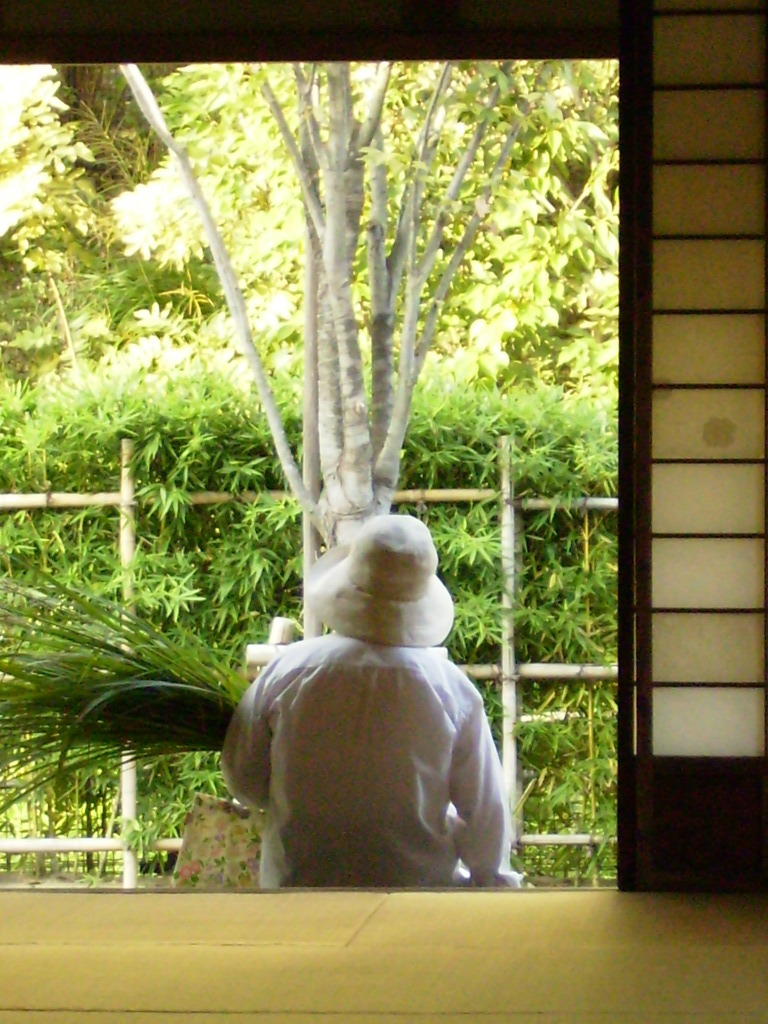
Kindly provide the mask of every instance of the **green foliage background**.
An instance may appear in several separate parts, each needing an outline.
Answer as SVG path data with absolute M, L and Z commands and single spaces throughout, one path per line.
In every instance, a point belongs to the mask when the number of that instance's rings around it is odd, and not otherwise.
M 234 665 L 241 662 L 245 643 L 264 638 L 272 616 L 300 614 L 300 523 L 293 500 L 190 506 L 190 490 L 263 491 L 284 488 L 265 422 L 235 349 L 215 273 L 175 173 L 136 110 L 116 67 L 42 67 L 0 69 L 0 362 L 0 492 L 101 491 L 118 487 L 120 438 L 134 438 L 139 546 L 134 567 L 137 609 L 165 630 L 189 626 Z M 400 487 L 498 487 L 498 437 L 512 434 L 517 496 L 615 494 L 618 255 L 618 65 L 608 61 L 519 61 L 499 110 L 498 130 L 528 102 L 508 172 L 447 298 L 407 437 Z M 290 74 L 278 64 L 256 72 L 249 64 L 145 68 L 172 129 L 189 152 L 241 279 L 251 323 L 298 451 L 304 224 L 295 176 L 258 89 L 265 73 L 290 116 Z M 527 512 L 515 624 L 518 661 L 614 662 L 616 525 L 612 515 Z M 615 834 L 615 695 L 613 685 L 524 684 L 521 714 L 557 713 L 566 720 L 533 720 L 519 726 L 526 831 Z M 501 633 L 498 501 L 409 508 L 428 522 L 442 556 L 441 570 L 458 603 L 450 654 L 461 664 L 496 663 Z M 16 553 L 90 591 L 119 597 L 122 583 L 114 508 L 0 513 L 0 552 Z M 0 824 L 10 833 L 107 833 L 118 815 L 115 766 L 104 766 L 68 791 L 43 791 Z M 178 834 L 193 791 L 222 789 L 214 759 L 193 755 L 140 766 L 140 819 L 133 837 L 143 851 L 154 837 Z M 392 212 L 436 64 L 398 64 L 388 95 L 386 121 Z M 433 209 L 461 152 L 484 84 L 499 66 L 481 62 L 459 66 L 428 208 Z M 612 876 L 613 847 L 596 851 L 524 852 L 526 870 L 559 879 Z M 449 248 L 483 188 L 500 132 L 489 131 L 487 150 L 474 168 L 445 232 Z M 481 685 L 498 734 L 501 701 L 495 683 Z M 356 281 L 361 321 L 366 317 L 365 274 Z
M 245 643 L 262 641 L 275 614 L 301 618 L 301 525 L 295 501 L 270 499 L 264 492 L 284 487 L 265 423 L 249 391 L 227 376 L 192 366 L 164 378 L 96 376 L 75 391 L 55 385 L 26 390 L 9 384 L 0 395 L 0 429 L 7 441 L 0 465 L 0 492 L 109 491 L 118 486 L 120 438 L 134 439 L 138 546 L 134 569 L 136 609 L 162 629 L 191 628 L 233 665 L 242 664 Z M 561 389 L 532 384 L 508 393 L 474 395 L 434 380 L 419 390 L 403 462 L 401 488 L 499 488 L 498 438 L 512 437 L 516 496 L 573 497 L 616 493 L 616 441 L 613 410 L 565 396 Z M 612 663 L 616 660 L 615 609 L 616 534 L 613 514 L 526 513 L 515 624 L 517 660 Z M 615 832 L 615 698 L 613 685 L 526 682 L 521 688 L 521 713 L 566 710 L 566 721 L 536 721 L 519 725 L 520 756 L 527 794 L 523 810 L 526 831 L 578 831 L 610 836 Z M 499 502 L 494 499 L 453 505 L 402 506 L 428 523 L 441 556 L 441 573 L 455 598 L 458 615 L 448 646 L 453 660 L 468 665 L 498 664 L 502 631 Z M 0 546 L 5 556 L 19 552 L 57 576 L 94 592 L 119 597 L 123 579 L 117 552 L 118 513 L 112 508 L 4 512 L 0 521 Z M 193 790 L 222 791 L 214 759 L 192 755 L 140 766 L 140 816 L 133 835 L 143 850 L 153 838 L 179 834 Z M 118 776 L 108 779 L 106 766 L 95 778 L 83 779 L 79 794 L 52 792 L 38 795 L 35 827 L 71 831 L 83 813 L 83 794 L 101 793 L 99 808 L 88 812 L 107 826 Z M 589 875 L 588 853 L 560 849 L 523 857 L 527 870 L 560 878 Z M 190 491 L 258 491 L 258 501 L 192 507 Z M 498 736 L 501 707 L 497 683 L 479 683 Z M 5 825 L 17 831 L 31 827 L 30 812 L 10 819 Z M 288 404 L 285 417 L 296 445 L 301 426 Z M 611 847 L 602 850 L 601 874 L 611 876 Z

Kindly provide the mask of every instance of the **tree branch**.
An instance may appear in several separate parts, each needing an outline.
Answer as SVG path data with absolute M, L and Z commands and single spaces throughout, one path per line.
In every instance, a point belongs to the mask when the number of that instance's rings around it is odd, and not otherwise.
M 316 264 L 318 276 L 318 339 L 317 362 L 318 386 L 318 440 L 320 463 L 325 492 L 323 508 L 326 504 L 330 510 L 343 508 L 345 499 L 340 478 L 343 445 L 341 383 L 338 349 L 331 312 L 325 270 L 319 249 L 315 248 L 313 258 Z M 325 540 L 329 539 L 334 523 L 330 521 Z
M 335 500 L 335 474 L 341 457 L 339 375 L 336 346 L 328 316 L 327 289 L 319 241 L 305 207 L 305 355 L 304 378 L 304 480 L 308 478 L 307 470 L 310 465 L 312 478 L 308 487 L 313 498 L 317 501 L 324 520 L 326 504 Z M 299 138 L 302 158 L 311 175 L 313 192 L 319 196 L 319 169 L 316 151 L 310 136 L 310 125 L 308 119 L 300 119 Z M 303 77 L 300 67 L 295 65 L 299 72 L 296 77 L 300 105 L 304 82 L 309 90 L 312 84 Z M 305 610 L 305 628 L 316 626 Z M 330 540 L 332 523 L 322 536 L 326 543 Z M 311 563 L 305 544 L 305 571 Z M 311 405 L 312 427 L 306 420 Z M 305 529 L 306 536 L 311 539 L 311 530 Z M 323 495 L 323 481 L 327 489 Z
M 356 238 L 350 222 L 352 208 L 358 211 L 362 204 L 355 201 L 354 181 L 362 188 L 362 165 L 349 166 L 349 144 L 353 125 L 349 81 L 349 65 L 331 63 L 327 68 L 329 103 L 328 167 L 324 170 L 324 191 L 326 206 L 326 231 L 322 243 L 323 262 L 335 337 L 337 342 L 342 406 L 343 445 L 340 471 L 351 512 L 358 513 L 369 508 L 372 500 L 371 479 L 371 445 L 364 377 L 352 291 L 352 267 Z
M 393 303 L 407 266 L 407 279 L 397 376 L 386 435 L 378 453 L 373 470 L 374 498 L 378 508 L 383 508 L 388 504 L 396 482 L 399 466 L 400 452 L 408 421 L 412 394 L 417 375 L 416 362 L 416 342 L 421 295 L 426 280 L 421 272 L 417 255 L 417 246 L 425 177 L 433 163 L 445 114 L 442 101 L 451 79 L 452 65 L 448 61 L 443 67 L 432 95 L 412 161 L 411 179 L 407 201 L 401 205 L 395 239 L 389 263 Z
M 304 485 L 301 474 L 291 451 L 280 415 L 258 352 L 254 344 L 243 297 L 227 250 L 184 148 L 173 138 L 153 94 L 137 66 L 132 64 L 121 64 L 121 69 L 141 111 L 153 129 L 174 156 L 191 199 L 201 218 L 208 242 L 236 331 L 242 352 L 253 374 L 257 388 L 270 428 L 281 465 L 291 489 L 316 527 L 323 533 L 323 524 L 316 504 Z
M 394 387 L 391 412 L 387 426 L 386 435 L 376 458 L 373 471 L 374 500 L 378 510 L 382 511 L 390 504 L 399 473 L 400 454 L 408 422 L 412 395 L 417 375 L 415 357 L 415 346 L 419 301 L 418 294 L 419 284 L 414 275 L 408 274 L 404 318 L 396 383 Z
M 74 374 L 77 380 L 81 381 L 81 371 L 68 320 L 60 292 L 51 272 L 48 272 L 48 282 L 51 293 L 55 303 L 60 330 L 69 355 L 71 360 Z
M 374 459 L 377 458 L 385 439 L 392 408 L 394 360 L 393 353 L 393 340 L 395 320 L 394 309 L 394 297 L 391 291 L 385 248 L 387 229 L 387 169 L 383 159 L 374 158 L 370 179 L 370 215 L 367 228 L 368 271 L 371 303 L 370 328 L 372 361 L 371 376 L 371 436 Z M 372 140 L 371 153 L 383 154 L 382 133 L 378 128 Z
M 422 259 L 417 269 L 414 265 L 409 270 L 401 345 L 401 357 L 392 413 L 386 440 L 378 456 L 374 469 L 374 499 L 378 508 L 384 507 L 390 499 L 396 483 L 400 453 L 407 425 L 413 391 L 433 337 L 438 317 L 453 278 L 488 211 L 490 200 L 498 184 L 522 125 L 522 116 L 507 133 L 487 182 L 475 203 L 474 211 L 467 224 L 461 238 L 441 276 L 431 300 L 421 333 L 416 341 L 422 292 L 427 280 Z M 474 146 L 474 137 L 452 180 L 452 187 L 457 180 L 460 186 L 470 164 L 466 162 L 467 151 L 475 155 L 480 141 Z M 430 270 L 439 247 L 436 246 L 430 264 Z M 523 104 L 523 111 L 527 113 L 527 106 Z
M 367 114 L 354 139 L 354 145 L 357 152 L 371 145 L 377 132 L 379 131 L 383 107 L 390 78 L 392 65 L 388 61 L 378 63 L 373 84 L 369 92 L 367 100 Z
M 466 175 L 474 160 L 488 127 L 488 115 L 497 105 L 500 95 L 500 87 L 496 81 L 485 103 L 482 114 L 478 121 L 469 144 L 458 163 L 448 187 L 438 209 L 432 231 L 421 258 L 419 271 L 425 280 L 430 273 L 441 244 L 450 206 L 458 197 Z
M 403 192 L 394 239 L 389 258 L 390 284 L 393 294 L 398 292 L 409 249 L 408 239 L 410 224 L 410 213 L 414 199 L 413 195 L 420 170 L 419 163 L 426 165 L 429 154 L 428 145 L 431 140 L 433 155 L 440 133 L 434 134 L 432 125 L 440 102 L 449 86 L 453 70 L 453 62 L 446 62 L 443 66 L 431 98 L 421 133 L 411 160 L 411 177 Z
M 288 125 L 281 107 L 266 79 L 261 86 L 262 94 L 275 120 L 295 168 L 299 181 L 305 206 L 315 231 L 322 241 L 325 230 L 324 214 L 317 195 L 312 186 L 312 178 L 303 160 L 295 138 Z
M 315 168 L 318 169 L 327 165 L 327 156 L 326 149 L 320 134 L 320 130 L 312 98 L 314 79 L 307 79 L 300 64 L 295 62 L 293 66 L 296 83 L 300 118 L 310 145 L 310 147 L 302 146 L 302 151 L 305 161 L 307 156 L 308 148 L 312 152 Z
M 418 376 L 431 343 L 440 310 L 454 276 L 465 255 L 472 243 L 480 225 L 487 215 L 491 198 L 498 184 L 522 125 L 518 122 L 508 133 L 495 163 L 489 180 L 475 203 L 475 210 L 466 225 L 462 236 L 441 276 L 433 294 L 415 350 L 415 372 Z
M 305 232 L 304 316 L 304 354 L 302 420 L 302 473 L 304 483 L 313 500 L 318 504 L 322 488 L 319 448 L 318 338 L 318 263 L 312 257 L 311 225 L 307 222 Z M 319 534 L 305 515 L 303 521 L 303 579 L 305 580 L 317 554 Z M 311 610 L 304 608 L 304 625 L 306 637 L 317 635 L 322 631 Z

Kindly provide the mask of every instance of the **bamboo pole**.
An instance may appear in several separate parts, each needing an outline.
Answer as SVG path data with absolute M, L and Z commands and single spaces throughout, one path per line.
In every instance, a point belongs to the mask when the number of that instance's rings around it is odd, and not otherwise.
M 535 663 L 526 663 L 517 665 L 517 672 L 518 678 L 545 680 L 551 679 L 558 680 L 607 681 L 618 678 L 618 666 L 614 664 L 607 666 L 587 664 Z
M 123 596 L 126 606 L 130 607 L 134 596 L 131 569 L 136 547 L 134 506 L 135 502 L 135 489 L 130 465 L 134 449 L 132 440 L 124 438 L 121 442 L 120 457 L 121 461 L 119 542 L 120 558 L 123 571 Z M 123 824 L 136 818 L 136 793 L 137 775 L 135 758 L 125 753 L 121 760 L 120 786 L 121 796 L 121 815 Z M 134 889 L 137 885 L 137 860 L 135 852 L 124 841 L 120 844 L 123 851 L 123 889 Z
M 605 844 L 616 842 L 615 837 L 589 834 L 577 834 L 573 833 L 559 834 L 541 834 L 531 833 L 520 837 L 517 845 L 534 847 L 547 846 L 572 846 L 599 847 Z
M 446 488 L 442 489 L 408 489 L 396 491 L 393 498 L 393 503 L 410 503 L 461 502 L 499 499 L 499 491 L 492 489 L 463 488 Z
M 81 837 L 33 838 L 19 839 L 0 837 L 0 854 L 9 855 L 23 855 L 31 853 L 45 854 L 50 853 L 119 852 L 124 848 L 119 837 Z M 569 833 L 561 834 L 546 834 L 530 833 L 517 838 L 517 846 L 599 846 L 617 841 L 614 836 Z M 163 852 L 179 852 L 183 839 L 174 837 L 157 840 L 150 844 L 151 849 Z
M 571 511 L 599 511 L 608 512 L 618 510 L 620 500 L 616 497 L 585 497 L 569 499 L 534 497 L 518 499 L 517 506 L 524 511 L 560 509 Z
M 246 645 L 245 664 L 245 675 L 250 680 L 254 680 L 261 670 L 275 658 L 283 646 L 292 642 L 295 625 L 293 619 L 282 617 L 276 617 L 271 624 L 267 642 L 250 644 Z
M 65 853 L 118 852 L 123 851 L 123 841 L 118 837 L 69 837 L 16 839 L 0 837 L 0 853 L 8 855 L 24 855 L 30 853 L 44 854 Z M 152 849 L 165 852 L 179 852 L 182 842 L 181 838 L 158 839 L 150 845 Z
M 593 687 L 587 687 L 587 702 L 588 706 L 587 715 L 588 771 L 588 802 L 590 823 L 595 824 L 597 802 L 596 787 L 595 748 L 595 691 Z M 589 512 L 585 511 L 583 515 L 583 547 L 584 551 L 583 568 L 585 575 L 589 575 L 590 567 L 590 521 Z M 592 844 L 589 848 L 591 867 L 590 874 L 592 885 L 596 887 L 599 883 L 599 874 L 596 856 L 596 847 Z M 585 609 L 587 617 L 586 629 L 587 635 L 592 633 L 591 603 L 589 593 L 584 598 Z
M 108 837 L 112 835 L 113 830 L 119 807 L 121 796 L 119 787 L 111 803 L 109 818 L 103 831 L 104 835 Z M 102 850 L 98 860 L 97 877 L 101 878 L 104 872 L 106 863 L 106 854 L 108 851 Z M 120 849 L 122 849 L 122 840 L 120 840 Z
M 577 680 L 583 682 L 595 682 L 615 680 L 618 676 L 618 665 L 605 666 L 586 664 L 538 663 L 515 663 L 515 679 L 556 680 Z M 276 655 L 279 647 L 271 642 L 265 643 L 257 643 L 246 645 L 246 658 L 247 672 L 252 675 Z M 478 680 L 501 680 L 504 672 L 499 664 L 464 664 L 459 666 L 463 672 L 471 678 Z
M 518 777 L 517 748 L 515 733 L 518 697 L 514 642 L 514 617 L 516 577 L 516 528 L 514 498 L 514 487 L 510 465 L 511 455 L 511 443 L 509 437 L 500 438 L 498 451 L 500 466 L 501 507 L 502 628 L 501 657 L 502 707 L 502 765 L 513 816 L 513 844 L 523 830 L 520 809 L 521 785 Z
M 120 492 L 85 493 L 81 494 L 56 492 L 42 492 L 44 493 L 22 494 L 12 493 L 0 494 L 0 511 L 10 511 L 41 508 L 68 508 L 98 506 L 120 506 Z
M 395 491 L 392 503 L 419 503 L 466 502 L 498 499 L 499 493 L 496 489 L 486 488 L 412 488 Z M 270 490 L 261 492 L 245 491 L 237 493 L 227 492 L 190 492 L 189 497 L 191 505 L 223 503 L 236 500 L 251 502 L 267 497 L 272 500 L 281 500 L 294 497 L 286 490 Z M 542 502 L 548 499 L 535 499 Z M 576 499 L 580 501 L 589 499 Z
M 618 668 L 616 664 L 606 666 L 590 664 L 540 663 L 515 663 L 515 675 L 517 679 L 556 680 L 576 680 L 587 682 L 610 681 L 618 678 Z M 502 679 L 503 673 L 501 667 L 496 664 L 476 664 L 460 666 L 465 673 L 471 677 L 480 680 Z
M 74 508 L 94 506 L 121 506 L 121 492 L 78 493 L 68 492 L 12 493 L 0 494 L 0 511 L 11 511 L 40 508 Z M 461 488 L 417 489 L 396 490 L 392 503 L 459 503 L 498 499 L 498 490 L 483 488 Z M 568 499 L 534 497 L 513 499 L 514 508 L 523 511 L 549 510 L 610 512 L 618 510 L 618 499 L 611 497 L 588 497 Z M 262 500 L 282 501 L 294 497 L 286 490 L 249 491 L 240 492 L 212 491 L 188 492 L 187 496 L 190 506 L 202 506 L 238 502 L 253 503 Z
M 285 617 L 277 617 L 271 622 L 268 638 L 268 644 L 278 646 L 285 645 L 292 642 L 295 624 L 291 618 Z

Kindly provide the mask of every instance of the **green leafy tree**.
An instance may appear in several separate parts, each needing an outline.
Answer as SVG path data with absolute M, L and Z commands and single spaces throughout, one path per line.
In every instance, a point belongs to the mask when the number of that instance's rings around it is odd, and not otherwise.
M 580 252 L 597 238 L 606 240 L 601 260 L 613 260 L 615 139 L 583 120 L 585 101 L 610 80 L 588 87 L 574 77 L 572 64 L 448 65 L 336 64 L 273 69 L 249 66 L 185 69 L 172 77 L 166 121 L 134 69 L 125 71 L 146 114 L 177 156 L 203 217 L 247 357 L 258 378 L 286 474 L 310 517 L 326 539 L 335 540 L 362 517 L 388 509 L 395 486 L 413 389 L 432 345 L 453 356 L 462 376 L 497 375 L 513 353 L 535 364 L 557 328 L 564 333 L 555 362 L 584 376 L 595 339 L 594 314 L 615 319 L 615 279 Z M 299 305 L 304 292 L 304 358 L 307 392 L 317 387 L 318 403 L 307 407 L 304 457 L 316 449 L 320 469 L 304 487 L 271 401 L 244 291 L 261 274 L 256 324 L 268 308 L 280 325 L 272 334 L 279 344 L 300 332 Z M 144 186 L 115 200 L 115 208 L 129 248 L 177 265 L 202 256 L 204 233 L 185 212 L 184 189 L 168 164 Z M 564 279 L 581 258 L 585 268 L 563 323 Z M 264 271 L 287 248 L 291 253 L 282 287 Z M 469 267 L 468 286 L 450 293 L 463 263 Z M 547 249 L 555 232 L 568 246 L 556 258 Z M 598 362 L 613 359 L 611 344 L 599 346 Z M 523 353 L 514 353 L 517 325 L 523 326 Z M 474 368 L 460 365 L 466 347 L 474 352 Z M 522 166 L 510 174 L 506 168 L 513 152 Z M 302 203 L 295 202 L 297 179 Z
M 168 326 L 176 331 L 176 345 L 200 333 L 199 302 L 211 308 L 211 299 L 202 295 L 196 276 L 205 278 L 207 267 L 188 267 L 181 281 L 177 270 L 126 255 L 124 244 L 117 234 L 108 199 L 142 183 L 154 169 L 163 149 L 148 131 L 117 66 L 10 66 L 0 69 L 0 283 L 4 311 L 0 326 L 1 373 L 32 384 L 51 372 L 80 378 L 104 359 L 110 360 L 145 337 L 153 305 L 163 309 Z M 153 66 L 148 72 L 153 82 L 170 68 Z
M 24 67 L 8 66 L 0 68 L 0 280 L 6 293 L 5 314 L 8 319 L 0 324 L 0 344 L 5 367 L 23 373 L 38 372 L 41 365 L 56 365 L 63 354 L 76 362 L 71 338 L 60 314 L 60 285 L 70 272 L 73 254 L 83 250 L 83 240 L 94 227 L 89 184 L 82 165 L 90 160 L 89 150 L 62 119 L 66 106 L 58 96 L 60 83 L 50 65 L 33 65 Z
M 52 67 L 45 65 L 0 68 L 0 237 L 3 241 L 3 260 L 20 259 L 25 271 L 46 270 L 60 271 L 64 265 L 67 243 L 89 231 L 92 220 L 90 208 L 85 198 L 88 187 L 80 162 L 90 160 L 91 156 L 86 146 L 76 138 L 72 127 L 62 123 L 61 114 L 67 107 L 58 97 L 59 85 Z M 38 244 L 45 237 L 46 245 Z
M 441 370 L 472 386 L 496 384 L 504 388 L 522 380 L 541 379 L 610 403 L 615 396 L 618 365 L 618 65 L 614 62 L 546 62 L 540 72 L 540 88 L 532 98 L 529 130 L 520 136 L 507 171 L 467 263 L 442 312 Z

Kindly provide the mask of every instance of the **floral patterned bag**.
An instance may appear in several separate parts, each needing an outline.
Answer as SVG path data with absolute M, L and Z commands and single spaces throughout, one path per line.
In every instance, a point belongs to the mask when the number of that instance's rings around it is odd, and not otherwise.
M 192 810 L 186 817 L 181 849 L 173 873 L 174 885 L 178 887 L 218 890 L 258 888 L 259 860 L 263 816 L 236 803 L 201 793 L 195 793 Z

